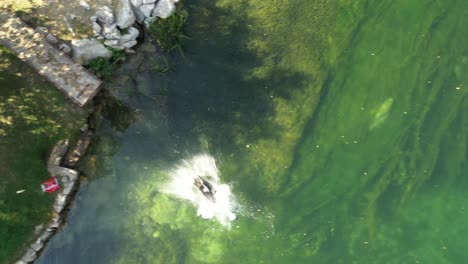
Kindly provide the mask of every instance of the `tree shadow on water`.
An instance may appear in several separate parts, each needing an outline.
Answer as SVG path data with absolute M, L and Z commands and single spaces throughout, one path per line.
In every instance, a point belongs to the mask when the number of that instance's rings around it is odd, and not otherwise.
M 174 126 L 176 132 L 184 135 L 190 134 L 195 137 L 204 134 L 215 146 L 219 145 L 230 148 L 240 144 L 244 145 L 260 138 L 274 139 L 282 132 L 280 124 L 274 122 L 275 112 L 275 100 L 279 97 L 286 100 L 290 99 L 294 90 L 303 89 L 306 83 L 312 81 L 304 73 L 295 71 L 291 68 L 286 69 L 280 65 L 282 50 L 275 50 L 270 54 L 262 55 L 249 48 L 249 42 L 264 36 L 249 27 L 249 23 L 246 18 L 247 14 L 241 14 L 220 8 L 210 1 L 198 1 L 204 3 L 196 3 L 196 7 L 189 7 L 188 34 L 192 38 L 186 42 L 189 62 L 179 65 L 169 92 L 168 104 L 170 119 L 176 120 Z M 260 75 L 253 73 L 258 70 L 262 71 Z

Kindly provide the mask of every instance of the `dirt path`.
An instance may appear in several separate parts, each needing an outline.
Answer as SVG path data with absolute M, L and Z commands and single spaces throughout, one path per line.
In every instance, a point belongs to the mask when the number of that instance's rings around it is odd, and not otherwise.
M 0 2 L 0 7 L 12 9 L 24 20 L 36 26 L 45 26 L 54 34 L 65 40 L 85 38 L 90 36 L 92 33 L 91 23 L 89 22 L 89 18 L 94 15 L 98 8 L 106 5 L 111 6 L 112 0 L 38 0 L 4 0 Z

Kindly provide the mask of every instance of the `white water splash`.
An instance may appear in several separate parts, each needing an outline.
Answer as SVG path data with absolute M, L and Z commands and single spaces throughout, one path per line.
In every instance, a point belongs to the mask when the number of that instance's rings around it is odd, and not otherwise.
M 197 214 L 204 219 L 216 219 L 222 224 L 229 227 L 231 222 L 237 218 L 234 212 L 237 207 L 237 204 L 232 193 L 229 185 L 220 183 L 219 174 L 216 164 L 215 159 L 211 156 L 207 154 L 200 154 L 187 159 L 185 159 L 172 170 L 169 173 L 169 178 L 167 182 L 162 185 L 161 192 L 192 202 L 197 208 Z M 210 182 L 215 191 L 214 196 L 214 201 L 207 198 L 194 184 L 194 178 L 201 177 Z

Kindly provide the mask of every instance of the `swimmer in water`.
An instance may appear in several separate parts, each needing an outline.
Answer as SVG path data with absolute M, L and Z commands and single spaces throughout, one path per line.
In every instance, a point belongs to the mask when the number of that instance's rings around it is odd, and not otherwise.
M 203 177 L 197 176 L 198 177 L 194 178 L 194 183 L 197 188 L 203 193 L 205 197 L 214 202 L 215 202 L 214 194 L 215 192 L 211 184 L 207 181 L 202 178 Z

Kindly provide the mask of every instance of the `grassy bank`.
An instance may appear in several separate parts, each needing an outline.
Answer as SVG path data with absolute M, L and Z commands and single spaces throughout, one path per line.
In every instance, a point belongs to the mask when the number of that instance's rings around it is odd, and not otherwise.
M 10 263 L 22 253 L 22 249 L 33 236 L 34 228 L 48 219 L 53 196 L 42 192 L 39 185 L 44 180 L 48 178 L 46 163 L 48 153 L 53 144 L 60 139 L 68 138 L 77 132 L 79 127 L 83 125 L 86 116 L 84 111 L 78 108 L 59 91 L 46 82 L 28 66 L 20 61 L 9 51 L 5 48 L 0 46 L 0 263 Z M 17 190 L 26 190 L 18 195 Z

